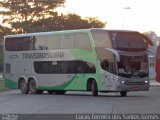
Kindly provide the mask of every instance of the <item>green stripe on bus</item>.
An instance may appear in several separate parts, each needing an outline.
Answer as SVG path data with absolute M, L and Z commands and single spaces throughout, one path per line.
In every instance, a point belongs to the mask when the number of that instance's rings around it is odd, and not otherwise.
M 5 87 L 13 89 L 17 89 L 18 83 L 12 80 L 6 79 L 5 80 Z
M 65 88 L 69 86 L 75 78 L 76 75 L 74 75 L 72 79 L 65 83 L 60 85 L 54 86 L 48 86 L 50 87 L 43 86 L 39 86 L 38 89 L 43 90 L 65 90 Z

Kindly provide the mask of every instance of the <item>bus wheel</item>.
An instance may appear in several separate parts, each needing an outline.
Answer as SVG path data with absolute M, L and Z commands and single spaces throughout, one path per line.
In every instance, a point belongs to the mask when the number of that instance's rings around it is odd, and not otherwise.
M 37 85 L 34 79 L 31 79 L 29 82 L 29 90 L 31 94 L 38 94 Z
M 126 97 L 127 93 L 127 91 L 121 91 L 120 93 L 122 97 Z
M 28 94 L 29 92 L 29 90 L 28 85 L 24 79 L 22 79 L 21 81 L 20 79 L 19 86 L 20 89 L 22 94 Z
M 59 95 L 63 95 L 67 92 L 63 90 L 59 90 L 54 92 L 56 93 L 55 94 Z
M 43 94 L 43 90 L 37 90 L 37 94 Z
M 97 84 L 95 80 L 93 80 L 92 83 L 92 96 L 98 96 L 98 93 Z
M 48 94 L 52 95 L 54 92 L 53 90 L 47 90 Z

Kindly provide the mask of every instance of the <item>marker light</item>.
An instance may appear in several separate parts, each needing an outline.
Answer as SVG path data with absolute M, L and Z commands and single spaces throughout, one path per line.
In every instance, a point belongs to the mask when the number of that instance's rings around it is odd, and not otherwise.
M 126 83 L 124 82 L 126 81 L 122 81 L 122 84 Z
M 148 81 L 145 81 L 145 83 L 148 83 Z

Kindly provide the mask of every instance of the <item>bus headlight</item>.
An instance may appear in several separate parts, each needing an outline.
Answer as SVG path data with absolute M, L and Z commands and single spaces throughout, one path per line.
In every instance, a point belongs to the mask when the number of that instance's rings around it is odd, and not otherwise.
M 123 85 L 125 82 L 125 81 L 121 81 Z
M 149 82 L 145 80 L 145 83 L 147 83 Z

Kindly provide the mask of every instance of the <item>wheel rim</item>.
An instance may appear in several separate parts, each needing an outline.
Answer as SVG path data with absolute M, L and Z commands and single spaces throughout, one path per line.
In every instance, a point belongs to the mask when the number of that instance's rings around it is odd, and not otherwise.
M 98 94 L 97 85 L 94 80 L 93 82 L 92 80 L 92 96 L 97 96 Z
M 20 88 L 22 93 L 26 93 L 27 89 L 27 85 L 25 81 L 26 80 L 22 80 L 20 84 Z
M 31 93 L 36 93 L 36 87 L 37 87 L 35 82 L 34 81 L 30 81 L 29 88 Z
M 121 96 L 126 96 L 127 94 L 127 92 L 126 91 L 122 91 L 121 94 Z

